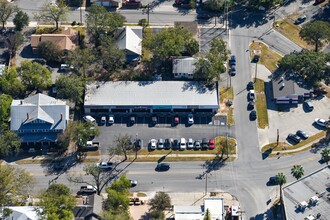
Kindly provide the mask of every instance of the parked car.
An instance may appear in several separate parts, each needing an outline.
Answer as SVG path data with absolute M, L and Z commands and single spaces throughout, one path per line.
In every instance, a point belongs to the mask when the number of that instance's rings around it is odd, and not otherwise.
M 135 121 L 135 116 L 131 116 L 130 119 L 130 124 L 133 125 L 134 125 L 136 120 Z
M 166 163 L 159 163 L 156 168 L 156 171 L 168 171 L 170 168 L 170 164 Z
M 247 89 L 249 90 L 253 90 L 254 88 L 254 84 L 251 80 L 247 85 Z
M 229 64 L 232 65 L 236 65 L 236 56 L 234 55 L 232 55 L 229 61 Z
M 156 125 L 157 123 L 157 115 L 156 117 L 155 115 L 151 117 L 151 121 L 153 125 Z
M 209 142 L 209 149 L 214 149 L 215 147 L 215 140 L 214 139 L 210 139 Z
M 108 123 L 109 125 L 114 124 L 114 115 L 110 114 L 108 119 Z
M 254 109 L 254 105 L 255 105 L 254 101 L 250 101 L 248 104 L 248 108 L 249 110 L 253 110 Z
M 176 150 L 179 149 L 179 140 L 178 139 L 174 139 L 173 142 L 172 149 Z
M 250 119 L 252 120 L 256 120 L 257 116 L 257 114 L 255 110 L 252 110 L 250 113 Z
M 313 121 L 318 125 L 324 127 L 326 127 L 326 120 L 324 119 L 317 118 Z
M 94 119 L 93 117 L 89 115 L 85 115 L 83 118 L 84 121 L 86 122 L 90 122 L 94 124 L 96 123 L 95 117 Z
M 254 90 L 250 90 L 248 95 L 249 99 L 250 100 L 254 100 L 255 98 L 255 91 Z
M 296 135 L 297 135 L 302 138 L 304 139 L 308 139 L 309 138 L 309 134 L 308 136 L 304 131 L 300 130 L 299 129 L 296 133 Z
M 102 116 L 100 121 L 101 125 L 104 125 L 106 122 L 106 116 Z
M 208 149 L 208 140 L 205 138 L 203 138 L 202 141 L 202 149 Z
M 97 163 L 97 167 L 101 169 L 112 169 L 113 165 L 113 162 L 106 162 L 102 161 L 102 162 Z
M 158 141 L 158 149 L 163 149 L 164 147 L 164 143 L 162 138 L 161 137 Z
M 73 69 L 73 67 L 68 65 L 69 64 L 61 64 L 60 69 L 62 71 L 70 71 L 68 70 Z
M 200 140 L 196 140 L 194 144 L 194 147 L 196 150 L 201 149 L 201 141 Z
M 236 74 L 236 66 L 234 65 L 232 65 L 230 69 L 230 74 L 231 76 L 235 76 Z
M 307 19 L 306 15 L 303 15 L 299 17 L 294 21 L 294 24 L 298 25 L 302 23 Z
M 194 121 L 193 114 L 188 114 L 188 124 L 192 125 L 193 123 L 194 125 Z
M 151 150 L 155 150 L 157 145 L 157 140 L 156 139 L 152 139 L 151 138 L 150 143 L 149 145 Z
M 187 144 L 187 149 L 193 149 L 194 147 L 194 142 L 192 138 L 189 138 Z
M 180 141 L 180 150 L 185 150 L 187 146 L 186 139 L 185 138 L 181 138 Z
M 269 183 L 274 185 L 277 184 L 278 184 L 278 177 L 277 176 L 273 176 L 269 178 Z
M 83 193 L 96 193 L 96 186 L 88 185 L 86 186 L 81 186 L 80 191 L 78 192 Z
M 312 111 L 314 108 L 312 101 L 308 100 L 304 102 L 304 104 L 305 108 L 309 111 Z
M 165 138 L 164 145 L 164 149 L 167 149 L 165 150 L 171 149 L 171 140 L 167 138 L 166 140 Z
M 135 187 L 137 185 L 137 181 L 135 180 L 130 180 L 131 186 L 131 187 Z
M 289 134 L 288 137 L 288 139 L 292 140 L 293 142 L 298 143 L 301 141 L 301 138 L 298 136 L 294 134 Z
M 179 124 L 179 117 L 177 116 L 175 116 L 173 120 L 173 121 L 175 125 L 178 124 Z

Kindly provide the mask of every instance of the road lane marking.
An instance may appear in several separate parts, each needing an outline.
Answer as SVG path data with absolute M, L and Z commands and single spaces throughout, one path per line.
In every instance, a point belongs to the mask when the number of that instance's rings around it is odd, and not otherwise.
M 305 163 L 316 160 L 317 159 L 318 159 L 317 157 L 313 156 L 314 157 L 309 157 L 298 161 L 294 163 L 289 164 L 284 166 L 281 166 L 273 167 L 272 170 L 280 170 L 289 168 L 293 167 L 293 165 L 301 164 L 302 166 Z

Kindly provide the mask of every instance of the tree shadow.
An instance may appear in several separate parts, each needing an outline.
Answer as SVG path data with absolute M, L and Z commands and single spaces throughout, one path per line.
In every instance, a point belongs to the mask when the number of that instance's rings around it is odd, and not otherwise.
M 165 155 L 164 155 L 160 158 L 159 158 L 157 162 L 158 164 L 162 162 L 166 159 L 166 157 L 172 153 L 172 150 L 169 152 Z
M 201 179 L 205 178 L 205 176 L 209 173 L 213 171 L 219 170 L 220 168 L 225 166 L 226 165 L 225 162 L 227 159 L 228 158 L 219 157 L 221 156 L 217 155 L 212 160 L 208 160 L 204 162 L 201 166 L 206 169 L 203 173 L 198 175 L 196 178 L 197 179 Z
M 252 27 L 257 27 L 265 24 L 270 20 L 272 19 L 270 13 L 257 11 L 245 8 L 240 9 L 242 10 L 237 10 L 233 12 L 230 14 L 232 22 L 230 24 L 230 28 L 245 27 L 247 28 Z
M 272 153 L 272 149 L 271 148 L 262 153 L 262 158 L 263 160 L 267 159 L 270 154 Z

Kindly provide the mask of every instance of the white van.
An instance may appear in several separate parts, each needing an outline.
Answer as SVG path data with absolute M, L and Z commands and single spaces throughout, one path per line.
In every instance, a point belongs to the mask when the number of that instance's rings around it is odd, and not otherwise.
M 185 138 L 181 138 L 180 141 L 180 150 L 185 150 L 186 148 L 186 139 Z
M 83 120 L 86 122 L 90 122 L 94 124 L 96 123 L 96 121 L 92 116 L 88 115 L 87 115 L 83 117 Z

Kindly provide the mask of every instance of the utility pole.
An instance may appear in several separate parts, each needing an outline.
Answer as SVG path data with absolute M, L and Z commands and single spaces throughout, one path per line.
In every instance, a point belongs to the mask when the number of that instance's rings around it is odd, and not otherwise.
M 83 0 L 80 0 L 80 23 L 82 26 L 82 10 Z
M 205 186 L 205 197 L 207 194 L 207 183 L 208 177 L 208 173 L 206 171 L 206 176 L 205 181 L 206 179 Z
M 255 77 L 254 82 L 256 82 L 257 76 L 257 65 L 258 63 L 256 61 L 255 73 Z
M 277 146 L 279 143 L 279 129 L 277 129 Z

